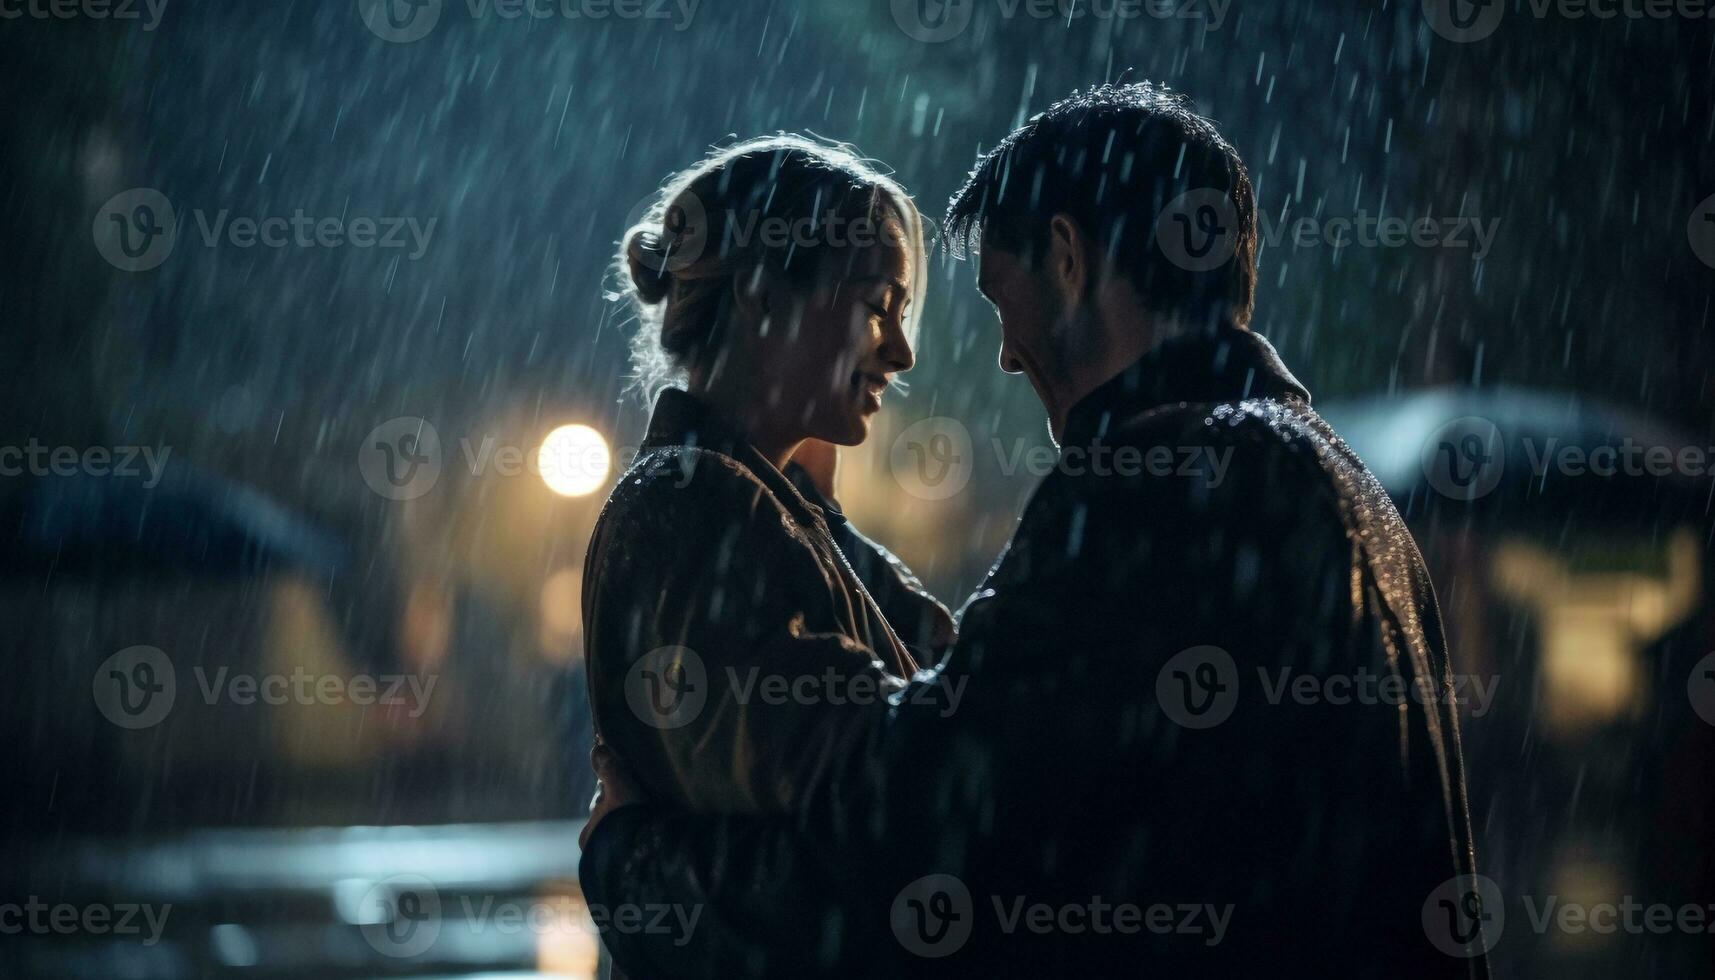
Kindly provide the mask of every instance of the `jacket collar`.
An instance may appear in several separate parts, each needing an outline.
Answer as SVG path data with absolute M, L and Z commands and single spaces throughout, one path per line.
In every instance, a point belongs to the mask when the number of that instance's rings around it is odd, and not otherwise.
M 679 446 L 693 447 L 725 455 L 743 464 L 782 501 L 822 517 L 819 498 L 807 499 L 796 484 L 778 469 L 739 433 L 717 417 L 704 401 L 680 388 L 666 388 L 658 396 L 639 452 Z
M 1255 398 L 1309 402 L 1310 394 L 1286 367 L 1271 344 L 1261 335 L 1224 324 L 1212 332 L 1176 335 L 1159 344 L 1132 365 L 1079 401 L 1069 412 L 1062 444 L 1071 445 L 1101 440 L 1115 419 L 1125 419 L 1158 406 L 1180 403 L 1227 402 Z
M 657 398 L 641 448 L 645 451 L 674 446 L 689 446 L 706 449 L 737 458 L 752 448 L 745 439 L 719 419 L 702 400 L 681 389 L 665 388 Z

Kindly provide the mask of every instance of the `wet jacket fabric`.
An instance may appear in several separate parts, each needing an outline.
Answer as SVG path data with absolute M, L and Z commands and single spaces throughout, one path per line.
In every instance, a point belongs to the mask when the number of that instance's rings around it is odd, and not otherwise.
M 920 666 L 936 665 L 955 634 L 951 612 L 930 593 L 911 569 L 885 546 L 860 532 L 835 501 L 825 496 L 802 467 L 790 462 L 783 473 L 809 504 L 820 509 L 832 537 L 858 577 L 874 599 L 887 622 Z
M 1058 465 L 1030 498 L 1009 548 L 960 615 L 958 640 L 939 669 L 912 682 L 885 717 L 864 716 L 861 743 L 791 818 L 705 817 L 657 803 L 620 808 L 597 828 L 582 859 L 581 879 L 591 906 L 700 909 L 697 925 L 684 936 L 609 929 L 603 937 L 621 967 L 646 976 L 1486 976 L 1459 880 L 1474 869 L 1452 684 L 1435 596 L 1413 540 L 1378 482 L 1311 407 L 1308 395 L 1261 336 L 1231 328 L 1166 342 L 1072 409 Z
M 753 447 L 721 425 L 695 396 L 671 388 L 660 395 L 638 456 L 603 506 L 586 556 L 583 601 L 589 686 L 597 731 L 655 798 L 713 813 L 786 813 L 835 759 L 849 756 L 863 726 L 841 722 L 840 716 L 886 711 L 881 691 L 897 687 L 919 667 L 839 545 L 821 504 L 811 502 Z M 863 559 L 897 615 L 923 620 L 942 610 L 896 557 L 875 551 Z M 831 676 L 866 679 L 878 695 L 839 703 L 802 703 L 771 693 L 804 677 L 822 684 Z M 849 548 L 865 542 L 839 518 Z

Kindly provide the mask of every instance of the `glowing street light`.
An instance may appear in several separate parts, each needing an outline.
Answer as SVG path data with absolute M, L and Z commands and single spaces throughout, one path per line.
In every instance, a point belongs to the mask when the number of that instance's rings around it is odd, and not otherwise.
M 592 493 L 604 484 L 611 466 L 611 453 L 605 438 L 593 428 L 579 423 L 558 426 L 545 437 L 537 453 L 538 469 L 544 482 L 552 491 L 563 496 L 574 497 Z

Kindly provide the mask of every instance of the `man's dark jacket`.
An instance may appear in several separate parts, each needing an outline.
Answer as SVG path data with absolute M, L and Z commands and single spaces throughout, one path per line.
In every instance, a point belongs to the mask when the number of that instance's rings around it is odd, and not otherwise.
M 580 869 L 587 898 L 595 909 L 675 907 L 698 918 L 687 937 L 622 923 L 603 934 L 618 963 L 635 976 L 1486 976 L 1484 958 L 1449 955 L 1470 924 L 1448 879 L 1474 872 L 1456 713 L 1438 607 L 1417 547 L 1377 480 L 1309 406 L 1309 396 L 1261 337 L 1232 328 L 1169 340 L 1075 406 L 1065 425 L 1060 462 L 1032 496 L 1010 546 L 960 616 L 960 637 L 940 669 L 914 681 L 795 818 L 699 816 L 644 804 L 617 810 L 594 832 Z

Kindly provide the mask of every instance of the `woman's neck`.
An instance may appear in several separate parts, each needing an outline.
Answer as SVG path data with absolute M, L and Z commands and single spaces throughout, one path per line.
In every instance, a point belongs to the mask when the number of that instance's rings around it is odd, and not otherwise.
M 786 465 L 805 437 L 801 434 L 782 431 L 777 411 L 760 403 L 756 390 L 738 390 L 738 385 L 710 384 L 701 379 L 692 378 L 687 390 L 704 403 L 716 417 L 748 442 L 778 470 L 784 471 Z

